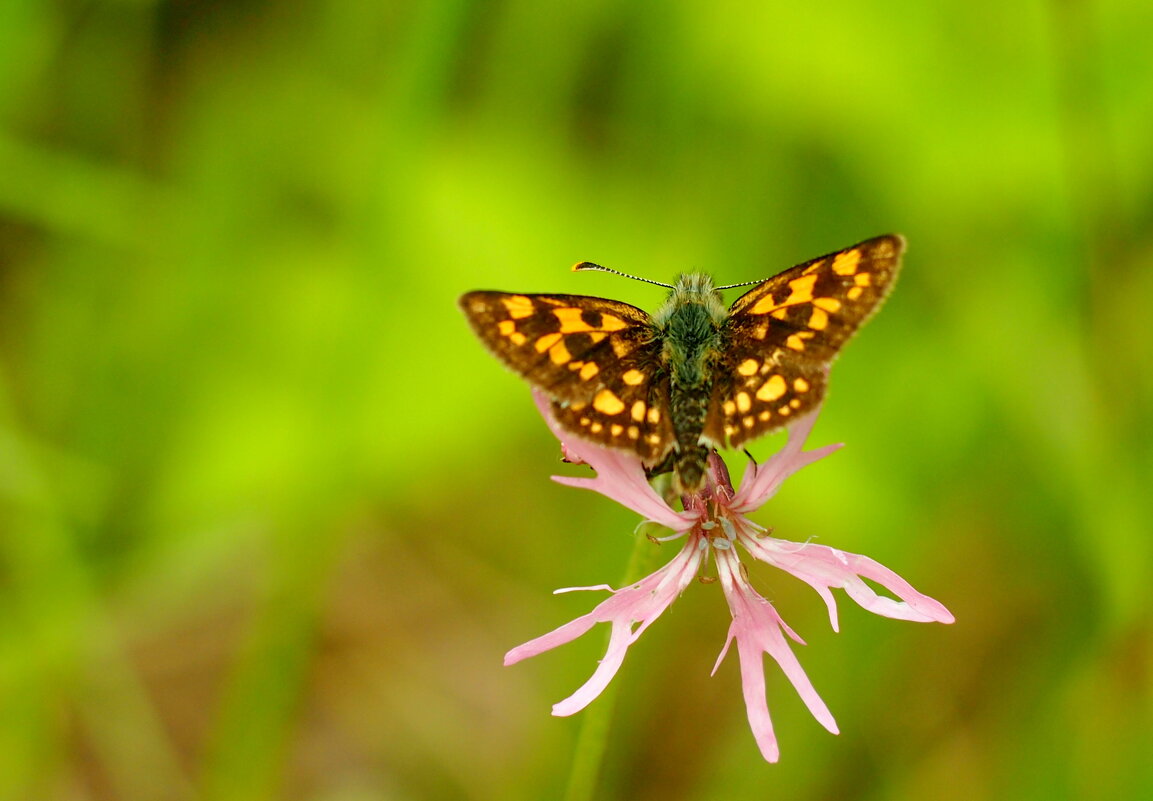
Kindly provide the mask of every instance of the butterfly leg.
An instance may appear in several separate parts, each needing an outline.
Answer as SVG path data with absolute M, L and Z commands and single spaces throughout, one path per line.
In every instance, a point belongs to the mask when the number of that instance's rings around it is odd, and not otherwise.
M 676 451 L 670 451 L 660 462 L 650 467 L 645 468 L 646 478 L 651 479 L 659 475 L 670 472 L 674 469 L 676 462 L 677 455 Z

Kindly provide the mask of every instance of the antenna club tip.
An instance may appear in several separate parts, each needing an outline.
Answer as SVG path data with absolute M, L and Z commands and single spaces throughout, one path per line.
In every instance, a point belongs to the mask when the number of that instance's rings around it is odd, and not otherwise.
M 574 264 L 571 268 L 573 272 L 576 272 L 593 269 L 602 269 L 600 266 L 590 262 L 584 261 Z

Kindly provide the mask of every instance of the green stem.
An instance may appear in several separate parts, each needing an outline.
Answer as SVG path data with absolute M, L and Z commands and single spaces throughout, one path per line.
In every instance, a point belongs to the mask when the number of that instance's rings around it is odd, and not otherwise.
M 574 749 L 573 761 L 563 801 L 592 801 L 608 741 L 608 734 L 616 706 L 617 688 L 615 683 L 611 683 L 594 703 L 583 712 L 581 726 Z M 644 534 L 651 524 L 643 524 L 637 531 L 634 546 L 622 582 L 617 586 L 622 587 L 630 585 L 649 573 L 657 557 L 658 551 Z

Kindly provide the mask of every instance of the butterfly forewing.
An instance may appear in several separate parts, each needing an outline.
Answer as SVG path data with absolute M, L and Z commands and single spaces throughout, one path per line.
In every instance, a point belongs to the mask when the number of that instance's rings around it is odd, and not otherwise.
M 637 452 L 647 463 L 658 459 L 670 449 L 675 439 L 667 416 L 668 378 L 660 363 L 661 344 L 647 312 L 627 304 L 593 297 L 569 295 L 527 295 L 482 291 L 463 295 L 461 305 L 480 338 L 506 364 L 552 397 L 555 417 L 563 427 L 587 439 Z
M 714 381 L 705 434 L 715 444 L 733 447 L 778 428 L 815 407 L 823 397 L 828 369 L 841 347 L 879 307 L 894 283 L 905 242 L 899 237 L 891 235 L 868 240 L 852 247 L 800 264 L 759 284 L 732 304 L 724 330 L 725 346 Z

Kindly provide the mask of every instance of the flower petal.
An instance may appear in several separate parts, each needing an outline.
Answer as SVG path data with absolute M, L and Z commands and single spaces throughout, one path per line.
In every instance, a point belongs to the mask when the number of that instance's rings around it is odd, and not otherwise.
M 829 610 L 831 627 L 839 631 L 835 602 L 828 588 L 842 588 L 856 602 L 868 611 L 887 617 L 917 622 L 953 623 L 954 617 L 943 604 L 919 592 L 900 576 L 871 558 L 812 543 L 800 544 L 768 537 L 743 536 L 741 542 L 754 557 L 782 569 L 813 587 L 825 600 Z M 878 595 L 863 579 L 874 581 L 896 595 L 900 600 Z
M 750 463 L 744 474 L 739 488 L 732 500 L 730 508 L 739 513 L 747 513 L 760 507 L 774 495 L 784 480 L 804 467 L 821 459 L 843 446 L 834 444 L 810 451 L 802 451 L 803 445 L 815 422 L 820 409 L 819 406 L 810 413 L 794 421 L 788 428 L 788 438 L 784 447 L 761 465 Z
M 560 440 L 567 458 L 577 457 L 580 461 L 588 464 L 597 472 L 594 478 L 553 476 L 553 480 L 561 484 L 596 491 L 651 520 L 678 532 L 686 532 L 700 516 L 696 512 L 677 513 L 650 486 L 641 461 L 637 455 L 622 450 L 607 448 L 580 438 L 561 428 L 551 413 L 551 400 L 541 390 L 533 389 L 533 396 L 539 410 L 553 434 Z
M 762 754 L 767 761 L 775 762 L 780 754 L 773 731 L 765 693 L 762 655 L 766 653 L 776 661 L 816 720 L 835 735 L 838 731 L 835 720 L 815 689 L 789 646 L 784 633 L 796 637 L 769 602 L 757 593 L 742 575 L 736 551 L 716 550 L 714 554 L 722 587 L 730 608 L 732 619 L 723 656 L 732 640 L 736 640 L 741 670 L 743 691 L 749 723 Z
M 590 679 L 569 697 L 554 705 L 553 714 L 559 716 L 570 715 L 584 708 L 602 692 L 620 667 L 628 648 L 675 600 L 696 575 L 705 551 L 699 537 L 689 537 L 681 550 L 668 564 L 632 585 L 618 590 L 588 613 L 550 632 L 510 650 L 505 656 L 504 665 L 509 665 L 569 642 L 585 633 L 600 621 L 613 624 L 609 644 L 604 657 Z

